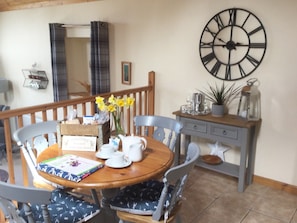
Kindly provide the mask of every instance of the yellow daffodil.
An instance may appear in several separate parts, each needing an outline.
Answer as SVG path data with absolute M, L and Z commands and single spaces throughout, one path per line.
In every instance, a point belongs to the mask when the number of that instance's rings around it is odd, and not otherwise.
M 115 104 L 115 98 L 113 94 L 109 97 L 108 102 L 111 104 Z
M 120 112 L 119 109 L 120 108 L 125 106 L 126 107 L 130 107 L 134 105 L 135 99 L 131 97 L 121 98 L 117 98 L 113 96 L 115 95 L 111 95 L 108 99 L 106 104 L 104 98 L 99 96 L 97 97 L 95 102 L 100 110 L 103 111 L 116 112 Z
M 110 112 L 115 112 L 116 110 L 116 106 L 112 104 L 110 104 L 107 106 L 107 110 Z
M 120 99 L 120 98 L 116 100 L 116 105 L 120 107 L 124 107 L 125 103 L 124 99 Z
M 99 96 L 100 97 L 96 97 L 96 104 L 102 104 L 103 103 L 104 105 L 104 98 Z
M 129 106 L 133 106 L 135 99 L 133 98 L 128 97 L 126 101 L 126 105 Z
M 104 103 L 99 103 L 98 104 L 97 103 L 99 110 L 104 111 L 106 110 L 106 107 Z
M 122 107 L 127 107 L 125 108 L 131 107 L 134 105 L 135 99 L 131 97 L 120 98 L 114 97 L 113 93 L 107 100 L 107 103 L 106 101 L 103 97 L 97 96 L 95 102 L 99 110 L 102 111 L 106 111 L 111 113 L 113 117 L 115 127 L 117 135 L 118 134 L 123 134 L 124 132 L 123 128 L 121 125 Z

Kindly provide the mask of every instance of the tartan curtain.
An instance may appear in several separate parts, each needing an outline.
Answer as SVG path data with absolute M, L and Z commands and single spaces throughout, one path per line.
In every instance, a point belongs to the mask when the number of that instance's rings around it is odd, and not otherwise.
M 67 78 L 66 57 L 65 44 L 66 30 L 62 25 L 64 24 L 52 23 L 50 25 L 49 23 L 50 32 L 51 54 L 51 55 L 53 82 L 54 100 L 55 102 L 68 99 L 68 82 Z
M 108 23 L 104 22 L 96 21 L 92 21 L 91 24 L 91 91 L 92 95 L 96 95 L 102 93 L 110 92 L 110 80 L 109 57 L 109 42 Z

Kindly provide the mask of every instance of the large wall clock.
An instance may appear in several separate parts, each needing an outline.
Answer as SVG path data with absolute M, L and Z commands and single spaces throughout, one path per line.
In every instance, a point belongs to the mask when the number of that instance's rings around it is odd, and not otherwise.
M 264 57 L 267 45 L 266 33 L 263 25 L 259 19 L 251 12 L 247 10 L 239 8 L 231 8 L 222 11 L 213 16 L 206 25 L 201 35 L 199 48 L 200 50 L 200 56 L 204 66 L 210 74 L 217 78 L 230 81 L 244 78 L 252 73 L 261 63 Z

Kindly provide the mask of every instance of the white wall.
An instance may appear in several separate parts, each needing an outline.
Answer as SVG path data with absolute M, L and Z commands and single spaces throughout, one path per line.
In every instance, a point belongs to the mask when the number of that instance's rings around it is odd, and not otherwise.
M 199 88 L 204 88 L 208 82 L 221 82 L 212 77 L 204 68 L 199 57 L 199 41 L 202 30 L 212 16 L 223 9 L 234 7 L 240 7 L 250 10 L 260 18 L 266 29 L 268 40 L 268 47 L 264 60 L 260 66 L 250 77 L 256 77 L 261 82 L 260 89 L 262 97 L 262 124 L 257 146 L 255 174 L 290 184 L 297 185 L 297 174 L 295 170 L 297 166 L 297 120 L 296 116 L 297 106 L 293 99 L 296 95 L 296 71 L 297 45 L 296 38 L 297 2 L 290 0 L 254 0 L 246 1 L 230 0 L 226 1 L 216 0 L 141 0 L 107 0 L 97 2 L 0 13 L 0 76 L 6 77 L 13 82 L 13 92 L 6 102 L 14 108 L 53 101 L 49 36 L 49 30 L 48 23 L 56 22 L 85 24 L 93 20 L 99 20 L 109 22 L 112 84 L 112 90 L 130 87 L 121 84 L 121 61 L 132 61 L 132 87 L 140 86 L 147 83 L 147 71 L 155 70 L 157 83 L 156 114 L 169 116 L 185 102 L 187 95 Z M 22 68 L 29 68 L 36 61 L 41 68 L 47 71 L 50 81 L 49 86 L 46 90 L 36 91 L 22 87 L 23 83 Z M 248 78 L 236 83 L 244 85 Z M 235 113 L 234 106 L 229 112 Z

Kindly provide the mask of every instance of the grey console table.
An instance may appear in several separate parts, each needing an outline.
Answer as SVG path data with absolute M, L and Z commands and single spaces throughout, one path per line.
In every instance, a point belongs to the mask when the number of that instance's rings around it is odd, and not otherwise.
M 230 115 L 228 114 L 223 117 L 214 117 L 210 115 L 193 115 L 181 113 L 180 110 L 172 113 L 177 116 L 175 118 L 183 124 L 183 128 L 181 133 L 185 135 L 186 147 L 191 140 L 191 136 L 196 136 L 228 144 L 234 145 L 240 148 L 240 164 L 238 165 L 225 162 L 217 165 L 210 165 L 205 163 L 199 158 L 197 162 L 197 165 L 202 167 L 238 178 L 238 191 L 243 192 L 246 185 L 252 184 L 252 179 L 254 172 L 254 164 L 257 136 L 261 124 L 261 120 L 257 121 L 247 121 L 235 115 Z M 180 139 L 178 139 L 176 149 L 175 147 L 176 157 L 175 163 L 179 161 L 180 151 Z

